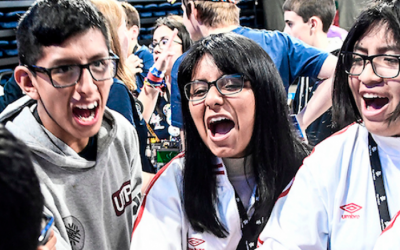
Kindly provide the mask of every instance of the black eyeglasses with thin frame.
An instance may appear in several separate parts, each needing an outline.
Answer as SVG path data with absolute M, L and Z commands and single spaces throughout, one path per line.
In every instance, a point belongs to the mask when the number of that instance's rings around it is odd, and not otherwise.
M 115 77 L 117 72 L 118 65 L 119 59 L 115 54 L 111 53 L 109 57 L 96 60 L 87 64 L 79 65 L 80 64 L 64 65 L 50 68 L 46 68 L 34 65 L 23 65 L 33 72 L 38 72 L 47 74 L 49 78 L 52 85 L 56 88 L 63 88 L 72 86 L 77 84 L 82 74 L 83 69 L 86 68 L 89 72 L 94 81 L 103 81 L 111 79 Z
M 168 42 L 170 40 L 167 38 L 163 38 L 158 42 L 154 42 L 154 41 L 149 45 L 149 49 L 152 54 L 158 45 L 160 49 L 163 50 Z M 182 44 L 183 43 L 175 40 L 172 41 L 178 44 Z
M 217 89 L 220 94 L 226 96 L 236 94 L 242 91 L 244 84 L 245 79 L 243 74 L 227 74 L 229 75 L 224 75 L 214 81 L 210 82 L 203 80 L 197 80 L 187 83 L 184 87 L 184 92 L 187 99 L 192 102 L 199 101 L 205 99 L 211 86 L 214 85 Z
M 361 75 L 366 65 L 366 62 L 369 61 L 375 74 L 379 77 L 384 78 L 394 78 L 399 75 L 400 67 L 400 55 L 379 54 L 370 56 L 360 54 L 353 52 L 343 52 L 341 53 L 343 65 L 345 66 L 345 72 L 350 75 L 357 76 Z

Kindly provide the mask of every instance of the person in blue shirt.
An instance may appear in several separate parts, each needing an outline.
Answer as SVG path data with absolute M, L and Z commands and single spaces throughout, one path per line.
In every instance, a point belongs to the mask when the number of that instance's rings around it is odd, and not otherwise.
M 126 25 L 128 32 L 127 32 L 129 43 L 128 52 L 132 53 L 140 59 L 143 65 L 141 73 L 136 74 L 136 83 L 137 87 L 136 92 L 140 93 L 144 83 L 144 80 L 148 73 L 150 68 L 153 66 L 154 62 L 153 56 L 148 47 L 144 45 L 139 45 L 138 40 L 141 25 L 140 22 L 140 17 L 138 11 L 130 4 L 126 2 L 122 2 L 121 4 L 124 9 L 126 16 Z
M 183 0 L 182 5 L 184 23 L 190 34 L 192 39 L 196 41 L 203 37 L 213 34 L 228 32 L 233 32 L 242 35 L 251 39 L 260 45 L 270 56 L 279 72 L 286 90 L 288 90 L 288 87 L 299 75 L 317 77 L 323 79 L 332 78 L 337 60 L 334 56 L 305 44 L 301 41 L 281 32 L 277 31 L 257 30 L 240 26 L 239 19 L 240 10 L 236 5 L 237 1 L 231 0 L 226 1 L 210 0 L 199 1 Z M 330 79 L 320 86 L 318 93 L 314 94 L 313 100 L 308 103 L 308 108 L 298 115 L 299 123 L 303 130 L 315 119 L 318 117 L 331 106 L 330 96 L 331 84 L 332 80 Z M 177 84 L 177 73 L 180 64 L 185 54 L 174 63 L 171 76 L 172 78 L 171 96 L 172 114 L 172 125 L 178 127 L 182 128 L 181 100 Z

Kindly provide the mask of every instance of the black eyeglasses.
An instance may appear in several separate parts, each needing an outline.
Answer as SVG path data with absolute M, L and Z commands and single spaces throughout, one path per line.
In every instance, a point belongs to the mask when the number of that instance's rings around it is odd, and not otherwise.
M 341 53 L 343 65 L 345 66 L 345 72 L 350 75 L 357 76 L 361 75 L 365 67 L 367 61 L 370 61 L 374 72 L 378 77 L 385 78 L 396 78 L 399 74 L 400 66 L 399 68 L 400 55 L 393 55 L 381 54 L 369 56 L 356 53 L 352 52 L 343 52 Z
M 87 64 L 81 65 L 76 64 L 74 65 L 66 65 L 50 68 L 45 68 L 34 65 L 23 65 L 30 70 L 34 72 L 46 73 L 49 77 L 51 84 L 56 88 L 63 88 L 72 86 L 77 84 L 80 79 L 82 72 L 84 68 L 88 69 L 91 76 L 95 81 L 102 81 L 111 79 L 115 77 L 117 72 L 118 64 L 119 60 L 118 56 L 111 53 L 110 57 L 97 60 Z
M 158 45 L 161 50 L 163 50 L 164 49 L 169 40 L 168 38 L 164 38 L 162 39 L 158 42 L 154 42 L 154 41 L 149 45 L 149 49 L 152 54 L 153 52 Z M 183 43 L 175 40 L 172 41 L 178 44 L 182 44 Z
M 230 74 L 228 75 L 224 75 L 212 82 L 208 82 L 203 80 L 197 80 L 187 83 L 184 87 L 184 91 L 186 98 L 190 101 L 198 101 L 202 100 L 206 98 L 208 92 L 212 85 L 216 85 L 215 86 L 221 95 L 232 95 L 241 92 L 243 88 L 244 84 L 244 75 L 240 74 Z

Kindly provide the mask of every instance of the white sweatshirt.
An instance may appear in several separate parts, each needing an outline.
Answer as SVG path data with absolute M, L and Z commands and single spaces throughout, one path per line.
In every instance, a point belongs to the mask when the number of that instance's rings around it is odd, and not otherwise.
M 378 209 L 375 197 L 375 191 L 371 173 L 370 160 L 368 152 L 368 131 L 363 125 L 353 124 L 332 136 L 315 147 L 313 152 L 304 162 L 294 180 L 283 193 L 274 208 L 269 221 L 260 236 L 258 246 L 262 249 L 305 249 L 309 250 L 320 249 L 341 249 L 364 250 L 373 249 L 376 241 L 381 232 Z M 388 200 L 389 212 L 393 218 L 400 209 L 400 200 L 398 195 L 400 188 L 400 138 L 372 135 L 378 146 L 386 192 Z

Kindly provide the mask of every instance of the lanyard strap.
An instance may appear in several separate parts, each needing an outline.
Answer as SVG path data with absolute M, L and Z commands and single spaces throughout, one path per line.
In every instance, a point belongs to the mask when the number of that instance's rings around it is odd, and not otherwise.
M 383 178 L 382 169 L 380 159 L 378 152 L 378 147 L 376 143 L 372 137 L 370 132 L 368 136 L 369 147 L 369 151 L 371 170 L 372 176 L 374 183 L 376 198 L 376 200 L 380 217 L 380 223 L 382 231 L 386 228 L 387 225 L 390 221 L 390 215 L 388 209 L 388 202 L 384 185 Z
M 254 212 L 252 218 L 249 220 L 247 213 L 239 196 L 235 190 L 235 198 L 241 220 L 242 237 L 237 247 L 237 250 L 251 250 L 256 249 L 258 237 L 265 225 L 266 221 L 263 216 L 257 216 L 257 212 Z M 258 188 L 256 189 L 255 202 L 254 206 L 257 210 L 257 207 L 259 200 Z

